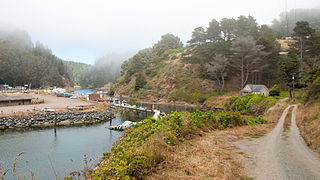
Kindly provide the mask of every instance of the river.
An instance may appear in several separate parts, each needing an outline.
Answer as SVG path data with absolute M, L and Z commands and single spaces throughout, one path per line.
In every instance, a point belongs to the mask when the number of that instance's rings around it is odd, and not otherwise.
M 46 179 L 55 179 L 56 176 L 61 179 L 73 171 L 78 171 L 85 168 L 85 155 L 93 166 L 101 157 L 103 152 L 110 151 L 113 143 L 118 140 L 122 133 L 121 131 L 108 130 L 109 122 L 106 122 L 97 124 L 66 127 L 57 127 L 57 134 L 55 135 L 52 128 L 40 129 L 40 128 L 0 131 L 0 163 L 2 170 L 11 169 L 6 175 L 6 179 L 12 179 L 12 168 L 14 163 L 14 159 L 20 152 L 26 152 L 18 158 L 16 167 L 16 177 L 18 174 L 22 180 L 24 173 L 25 173 L 28 180 L 30 177 L 30 171 L 32 171 L 39 180 Z M 112 120 L 112 125 L 122 124 L 126 120 L 140 120 L 145 118 L 147 114 L 128 111 L 123 111 L 115 116 L 117 117 Z M 173 110 L 182 111 L 186 110 L 193 111 L 194 108 L 183 106 L 179 106 L 161 105 L 161 110 L 167 113 Z

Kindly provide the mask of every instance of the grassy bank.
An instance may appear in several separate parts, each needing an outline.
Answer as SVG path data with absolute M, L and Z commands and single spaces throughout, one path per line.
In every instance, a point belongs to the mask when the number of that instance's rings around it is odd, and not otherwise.
M 227 110 L 236 111 L 238 111 L 244 114 L 259 116 L 265 113 L 269 108 L 273 106 L 277 103 L 277 99 L 273 97 L 266 97 L 262 95 L 256 94 L 252 94 L 248 95 L 239 97 L 233 97 L 228 99 L 225 105 Z
M 175 112 L 171 114 L 167 115 L 163 118 L 158 120 L 151 118 L 144 120 L 133 128 L 126 130 L 123 136 L 114 145 L 110 153 L 104 153 L 104 155 L 101 162 L 95 170 L 93 170 L 91 176 L 95 179 L 138 179 L 143 177 L 147 173 L 149 169 L 156 166 L 165 159 L 170 152 L 170 148 L 188 139 L 192 139 L 198 132 L 217 129 L 225 129 L 250 124 L 260 124 L 266 121 L 262 118 L 246 118 L 241 116 L 239 112 L 212 112 L 214 111 L 202 112 L 198 111 L 193 113 L 186 112 L 182 113 Z
M 307 145 L 312 149 L 319 153 L 320 153 L 320 135 L 319 137 L 320 131 L 320 117 L 319 113 L 320 109 L 320 104 L 319 102 L 317 103 L 309 103 L 299 106 L 297 113 L 297 124 L 299 128 L 301 136 L 303 137 Z

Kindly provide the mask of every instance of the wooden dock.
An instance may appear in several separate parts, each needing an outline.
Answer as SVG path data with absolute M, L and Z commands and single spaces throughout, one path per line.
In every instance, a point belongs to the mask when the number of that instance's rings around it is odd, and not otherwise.
M 119 104 L 113 104 L 114 106 L 126 109 L 134 110 L 144 112 L 155 113 L 155 110 L 148 109 L 137 107 L 123 106 Z

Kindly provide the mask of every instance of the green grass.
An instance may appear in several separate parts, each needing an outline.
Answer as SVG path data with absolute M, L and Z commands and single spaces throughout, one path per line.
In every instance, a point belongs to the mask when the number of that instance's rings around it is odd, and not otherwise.
M 155 166 L 164 160 L 171 147 L 193 137 L 199 130 L 218 129 L 223 129 L 250 124 L 261 124 L 266 121 L 262 118 L 246 118 L 241 116 L 239 112 L 215 112 L 211 111 L 205 112 L 197 111 L 193 113 L 185 112 L 181 113 L 175 112 L 166 116 L 161 119 L 157 120 L 153 118 L 146 119 L 131 128 L 127 129 L 121 138 L 114 145 L 110 153 L 104 153 L 103 160 L 98 166 L 98 168 L 92 171 L 91 176 L 95 179 L 141 179 L 147 170 Z

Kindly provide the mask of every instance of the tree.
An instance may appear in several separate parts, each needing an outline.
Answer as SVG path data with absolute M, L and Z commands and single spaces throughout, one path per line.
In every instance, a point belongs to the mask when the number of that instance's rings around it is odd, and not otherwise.
M 137 91 L 142 88 L 144 87 L 144 85 L 148 82 L 146 82 L 144 74 L 141 72 L 140 72 L 136 74 L 135 89 L 135 91 Z
M 252 36 L 255 40 L 258 36 L 258 28 L 257 24 L 256 19 L 255 19 L 251 16 L 245 17 L 247 16 L 240 15 L 242 16 L 239 16 L 236 22 L 236 28 L 235 35 L 238 37 Z
M 224 90 L 225 84 L 225 71 L 226 69 L 229 65 L 229 59 L 225 56 L 227 55 L 217 54 L 214 59 L 212 63 L 209 64 L 213 67 L 212 70 L 214 74 L 216 79 L 218 82 L 220 86 L 220 95 L 222 95 Z
M 215 42 L 221 40 L 221 29 L 219 23 L 219 22 L 214 19 L 209 23 L 209 26 L 206 31 L 206 35 L 207 37 L 205 38 L 211 42 Z
M 295 28 L 293 29 L 294 31 L 294 36 L 297 36 L 298 38 L 299 47 L 300 57 L 300 72 L 299 76 L 301 77 L 301 73 L 303 72 L 303 48 L 305 40 L 315 31 L 310 27 L 308 22 L 304 21 L 298 21 L 296 24 Z
M 220 22 L 221 32 L 222 30 L 224 40 L 226 41 L 230 41 L 234 39 L 235 35 L 234 33 L 236 28 L 235 29 L 236 21 L 236 20 L 232 18 L 233 19 L 223 18 Z
M 206 33 L 204 29 L 205 28 L 199 27 L 198 27 L 194 29 L 192 33 L 192 37 L 191 38 L 188 42 L 192 48 L 193 47 L 194 47 L 202 45 L 206 42 Z
M 280 63 L 280 69 L 282 72 L 282 77 L 284 81 L 288 87 L 290 96 L 291 99 L 292 97 L 292 92 L 291 94 L 292 88 L 291 90 L 292 84 L 292 76 L 294 75 L 298 75 L 299 73 L 299 69 L 300 63 L 297 55 L 293 52 L 289 52 L 289 54 L 283 58 L 281 62 Z M 296 77 L 294 83 L 296 84 L 298 78 L 299 80 L 299 77 L 294 76 Z
M 233 59 L 232 66 L 239 70 L 240 72 L 240 79 L 241 83 L 240 85 L 240 89 L 244 88 L 248 80 L 249 74 L 249 73 L 258 68 L 257 65 L 261 59 L 263 57 L 267 55 L 267 53 L 262 51 L 263 47 L 264 46 L 258 45 L 256 45 L 256 42 L 253 37 L 249 36 L 250 37 L 241 37 L 237 38 L 233 43 L 232 41 L 232 46 L 231 50 L 233 51 Z
M 175 36 L 171 34 L 166 34 L 162 36 L 160 41 L 157 42 L 152 48 L 154 53 L 159 56 L 165 52 L 166 50 L 173 49 L 178 49 L 183 47 L 183 45 L 179 37 Z

